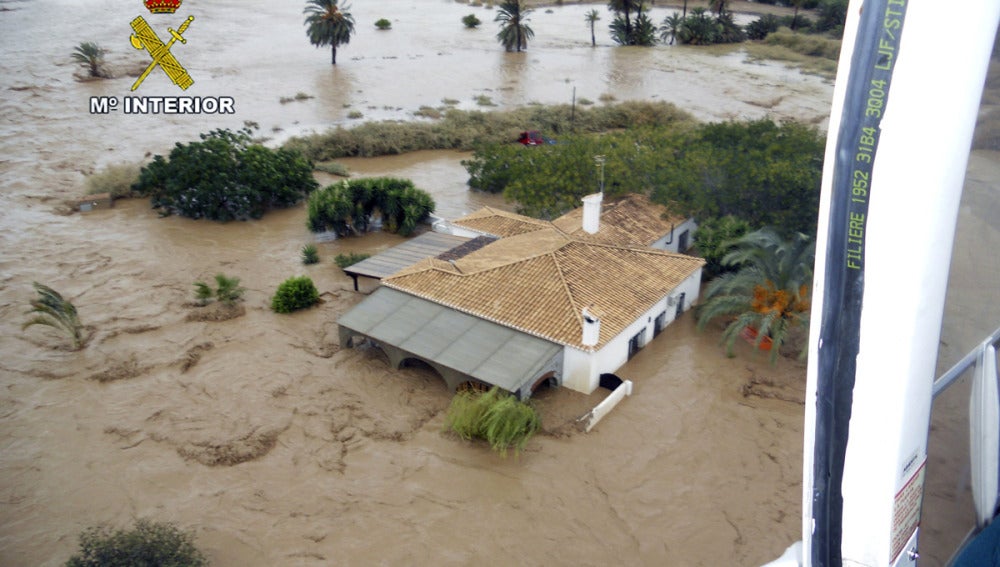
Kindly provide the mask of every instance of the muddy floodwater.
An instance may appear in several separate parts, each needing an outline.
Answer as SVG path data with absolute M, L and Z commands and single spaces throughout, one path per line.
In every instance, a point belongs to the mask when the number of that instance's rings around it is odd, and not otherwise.
M 618 372 L 636 382 L 635 393 L 589 434 L 578 433 L 573 421 L 601 398 L 550 389 L 537 396 L 545 427 L 520 458 L 501 459 L 482 445 L 463 442 L 442 431 L 449 395 L 441 379 L 420 369 L 392 370 L 377 349 L 338 349 L 336 318 L 363 298 L 330 259 L 342 251 L 378 252 L 403 240 L 383 233 L 319 244 L 322 262 L 305 268 L 298 250 L 312 240 L 302 207 L 267 214 L 261 221 L 222 224 L 158 216 L 144 200 L 121 201 L 111 210 L 69 215 L 66 202 L 82 195 L 85 176 L 110 163 L 140 161 L 213 128 L 237 128 L 251 120 L 274 143 L 295 134 L 371 119 L 413 120 L 421 106 L 491 110 L 526 104 L 636 99 L 670 101 L 705 120 L 761 117 L 794 118 L 825 127 L 832 91 L 831 82 L 772 63 L 749 63 L 740 49 L 719 52 L 680 47 L 612 48 L 605 29 L 610 17 L 602 4 L 595 49 L 582 15 L 594 6 L 569 5 L 533 13 L 534 38 L 525 54 L 505 54 L 496 43 L 492 10 L 443 0 L 360 2 L 353 9 L 359 31 L 330 66 L 329 51 L 307 44 L 299 3 L 254 0 L 189 1 L 175 17 L 151 16 L 138 0 L 0 0 L 0 356 L 0 565 L 61 565 L 74 552 L 81 529 L 101 522 L 124 527 L 138 517 L 170 522 L 191 530 L 214 565 L 759 565 L 801 537 L 801 455 L 805 364 L 785 358 L 773 366 L 741 344 L 731 359 L 717 346 L 718 329 L 697 333 L 690 313 L 673 324 Z M 945 322 L 941 365 L 945 368 L 1000 322 L 999 156 L 975 151 L 963 203 Z M 149 57 L 129 46 L 130 21 L 142 13 L 162 38 L 188 14 L 197 17 L 172 52 L 196 81 L 184 96 L 233 97 L 237 113 L 223 116 L 91 114 L 91 97 L 124 97 Z M 937 412 L 924 521 L 930 565 L 940 563 L 967 526 L 968 489 L 963 470 L 963 398 L 955 394 Z M 459 152 L 421 152 L 385 158 L 343 160 L 355 175 L 398 175 L 433 193 L 441 216 L 455 217 L 485 205 L 507 207 L 499 197 L 468 192 Z M 46 283 L 73 300 L 88 327 L 89 343 L 78 353 L 58 348 L 58 337 L 38 327 L 20 331 L 33 280 Z M 239 277 L 248 291 L 241 316 L 193 306 L 192 283 L 220 272 Z M 273 314 L 267 304 L 277 284 L 295 274 L 309 274 L 323 295 L 321 306 L 289 317 Z M 68 55 L 81 40 L 103 44 L 115 79 L 84 82 Z M 180 93 L 158 69 L 145 80 L 137 96 L 173 96 Z M 459 19 L 473 12 L 485 23 L 477 30 L 463 29 Z M 378 33 L 372 23 L 381 16 L 392 20 L 392 30 Z M 657 5 L 655 22 L 669 12 Z

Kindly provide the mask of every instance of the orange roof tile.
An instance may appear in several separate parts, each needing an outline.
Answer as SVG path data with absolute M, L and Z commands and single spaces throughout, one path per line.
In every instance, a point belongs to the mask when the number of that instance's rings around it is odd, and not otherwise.
M 589 305 L 601 315 L 601 330 L 597 350 L 618 334 L 704 264 L 700 258 L 654 250 L 611 245 L 569 237 L 552 228 L 502 239 L 451 262 L 427 259 L 382 281 L 384 285 L 553 341 L 585 350 L 594 350 L 582 344 L 582 308 Z
M 551 226 L 548 222 L 518 214 L 488 207 L 484 207 L 451 223 L 455 224 L 478 232 L 503 238 L 534 231 Z
M 628 246 L 649 246 L 684 222 L 685 218 L 677 215 L 671 215 L 668 209 L 662 205 L 651 202 L 644 194 L 629 194 L 627 196 L 603 203 L 598 233 L 593 235 L 586 233 L 582 228 L 583 207 L 577 208 L 552 221 L 552 224 L 564 232 L 578 238 Z

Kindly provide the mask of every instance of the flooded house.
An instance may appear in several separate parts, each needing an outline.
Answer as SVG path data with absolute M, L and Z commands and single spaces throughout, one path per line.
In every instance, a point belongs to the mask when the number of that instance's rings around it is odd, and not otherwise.
M 614 372 L 697 300 L 703 260 L 661 248 L 679 244 L 678 227 L 684 227 L 685 219 L 668 220 L 657 210 L 645 217 L 631 216 L 615 224 L 608 219 L 634 205 L 611 204 L 602 211 L 600 194 L 585 197 L 583 210 L 549 222 L 486 207 L 446 225 L 452 235 L 470 238 L 453 249 L 421 260 L 382 279 L 380 288 L 338 320 L 341 346 L 347 347 L 364 338 L 381 347 L 396 368 L 418 361 L 433 368 L 453 390 L 465 382 L 496 385 L 525 399 L 542 384 L 560 385 L 588 394 L 598 388 L 601 374 Z

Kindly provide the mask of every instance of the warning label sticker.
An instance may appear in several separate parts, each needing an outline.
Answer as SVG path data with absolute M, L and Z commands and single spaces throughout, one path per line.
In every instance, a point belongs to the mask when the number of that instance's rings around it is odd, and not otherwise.
M 916 471 L 912 474 L 903 487 L 896 495 L 894 500 L 890 564 L 894 563 L 917 528 L 919 524 L 924 481 L 926 460 L 924 460 Z

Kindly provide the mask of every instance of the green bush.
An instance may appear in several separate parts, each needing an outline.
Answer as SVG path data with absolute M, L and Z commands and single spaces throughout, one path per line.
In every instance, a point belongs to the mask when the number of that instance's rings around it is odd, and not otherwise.
M 753 230 L 747 221 L 731 215 L 720 217 L 713 217 L 707 218 L 700 222 L 694 237 L 694 243 L 697 249 L 697 253 L 707 261 L 702 275 L 702 279 L 711 279 L 725 272 L 738 270 L 739 266 L 725 266 L 722 262 L 723 257 L 729 252 L 733 242 Z
M 66 567 L 201 567 L 208 565 L 206 558 L 193 544 L 193 535 L 182 531 L 172 524 L 151 522 L 147 520 L 138 520 L 132 530 L 113 530 L 105 526 L 91 527 L 84 530 L 79 537 L 79 551 L 67 561 Z
M 97 172 L 88 176 L 85 182 L 87 194 L 109 193 L 112 198 L 124 198 L 132 195 L 132 186 L 139 178 L 141 168 L 139 164 L 122 163 L 109 165 Z
M 301 251 L 303 264 L 308 265 L 319 263 L 319 255 L 317 247 L 313 244 L 306 244 Z
M 391 22 L 387 19 L 381 18 L 376 21 L 374 25 L 380 30 L 386 30 L 391 29 Z
M 281 283 L 272 299 L 271 306 L 276 313 L 288 313 L 313 306 L 319 301 L 319 294 L 311 279 L 306 276 L 301 276 L 290 278 Z
M 462 22 L 466 27 L 471 29 L 479 26 L 482 22 L 473 14 L 468 14 L 462 18 Z
M 818 57 L 836 61 L 839 57 L 841 45 L 841 41 L 817 35 L 795 33 L 788 29 L 782 28 L 767 36 L 765 41 L 768 45 L 785 47 L 797 53 L 813 57 Z
M 336 162 L 329 162 L 327 163 L 318 163 L 314 165 L 314 170 L 321 171 L 333 175 L 346 178 L 351 176 L 350 171 L 343 164 Z
M 307 225 L 312 232 L 332 231 L 341 236 L 364 234 L 368 230 L 376 211 L 381 215 L 384 230 L 407 236 L 434 211 L 435 205 L 433 198 L 426 192 L 416 188 L 410 180 L 384 177 L 344 181 L 329 186 L 313 193 L 307 203 Z
M 495 386 L 486 392 L 471 390 L 462 390 L 456 393 L 446 414 L 446 426 L 464 439 L 485 439 L 493 450 L 504 457 L 511 448 L 517 454 L 521 453 L 529 440 L 540 428 L 541 422 L 537 412 L 531 404 L 519 401 L 512 395 L 502 391 Z
M 362 261 L 370 257 L 371 254 L 350 252 L 347 254 L 338 254 L 334 259 L 335 263 L 342 269 Z
M 312 176 L 312 164 L 297 151 L 288 149 L 273 150 L 251 143 L 249 128 L 236 133 L 220 129 L 200 136 L 202 141 L 176 145 L 167 159 L 160 155 L 155 156 L 152 162 L 141 170 L 138 181 L 131 188 L 142 196 L 150 196 L 153 207 L 163 209 L 166 214 L 176 213 L 186 217 L 226 221 L 261 217 L 268 209 L 287 207 L 297 203 L 318 186 Z

